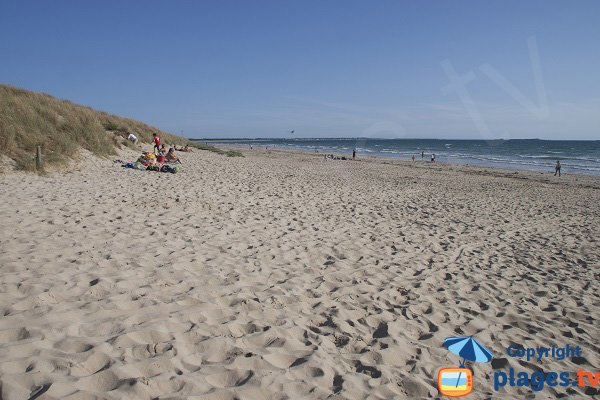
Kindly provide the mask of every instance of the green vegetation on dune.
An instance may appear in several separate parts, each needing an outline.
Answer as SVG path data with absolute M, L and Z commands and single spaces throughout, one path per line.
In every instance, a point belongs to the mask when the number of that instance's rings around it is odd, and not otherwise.
M 133 145 L 125 139 L 128 132 L 133 132 L 141 142 L 151 143 L 153 132 L 157 132 L 163 142 L 169 145 L 183 145 L 187 144 L 196 148 L 230 156 L 240 156 L 239 152 L 222 150 L 211 146 L 200 145 L 181 137 L 167 133 L 138 121 L 101 112 L 85 106 L 78 105 L 66 100 L 61 100 L 46 94 L 33 92 L 6 85 L 0 84 L 0 147 L 4 155 L 14 160 L 18 169 L 35 170 L 34 152 L 37 145 L 42 145 L 45 164 L 59 164 L 64 163 L 75 156 L 81 147 L 99 156 L 108 156 L 116 154 L 116 148 Z
M 197 149 L 210 151 L 219 154 L 224 155 L 228 157 L 244 157 L 240 151 L 232 149 L 223 149 L 215 147 L 210 145 L 199 143 L 195 140 L 190 140 L 190 147 L 192 146 Z

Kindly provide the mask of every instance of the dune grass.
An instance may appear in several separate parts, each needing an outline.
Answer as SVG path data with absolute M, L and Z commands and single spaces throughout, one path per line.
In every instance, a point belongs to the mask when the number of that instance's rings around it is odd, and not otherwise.
M 126 138 L 128 132 L 133 132 L 141 142 L 151 142 L 153 132 L 158 133 L 164 143 L 171 145 L 189 145 L 202 150 L 211 151 L 228 156 L 240 156 L 240 152 L 223 150 L 210 146 L 200 146 L 189 140 L 160 130 L 156 128 L 132 119 L 113 115 L 67 101 L 58 99 L 46 94 L 33 92 L 6 85 L 0 84 L 0 147 L 5 155 L 14 160 L 18 170 L 35 170 L 34 152 L 37 145 L 41 145 L 45 164 L 50 165 L 63 164 L 75 157 L 79 149 L 83 148 L 98 156 L 110 156 L 116 154 L 116 149 L 125 146 L 133 146 Z
M 194 147 L 201 150 L 205 150 L 217 153 L 218 154 L 224 155 L 228 157 L 244 157 L 240 151 L 232 149 L 223 149 L 213 146 L 205 144 L 199 143 L 195 140 L 190 140 L 190 147 Z

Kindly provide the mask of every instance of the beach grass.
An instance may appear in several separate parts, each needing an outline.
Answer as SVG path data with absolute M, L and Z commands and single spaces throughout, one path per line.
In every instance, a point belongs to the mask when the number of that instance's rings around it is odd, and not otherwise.
M 115 155 L 117 150 L 123 146 L 134 147 L 126 138 L 130 132 L 135 134 L 142 143 L 149 143 L 152 139 L 152 133 L 158 133 L 164 143 L 171 145 L 189 145 L 199 149 L 229 156 L 241 156 L 239 152 L 219 149 L 209 145 L 199 145 L 185 138 L 165 132 L 139 121 L 114 115 L 53 97 L 47 94 L 28 91 L 13 86 L 0 84 L 0 146 L 5 156 L 13 160 L 17 169 L 31 171 L 35 170 L 35 146 L 41 146 L 45 165 L 57 165 L 64 164 L 73 159 L 81 148 L 85 149 L 100 157 Z
M 203 150 L 209 151 L 229 157 L 244 157 L 240 151 L 232 149 L 223 149 L 213 146 L 199 143 L 195 141 L 190 141 L 190 145 L 198 149 Z

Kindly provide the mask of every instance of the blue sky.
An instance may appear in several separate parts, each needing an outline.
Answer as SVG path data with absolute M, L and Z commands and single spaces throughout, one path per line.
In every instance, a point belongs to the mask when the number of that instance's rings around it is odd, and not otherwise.
M 495 138 L 600 139 L 600 1 L 578 1 L 238 1 L 12 1 L 0 0 L 0 82 L 40 91 L 113 113 L 131 117 L 189 137 L 291 137 L 291 129 L 297 137 Z M 451 86 L 450 71 L 467 84 Z

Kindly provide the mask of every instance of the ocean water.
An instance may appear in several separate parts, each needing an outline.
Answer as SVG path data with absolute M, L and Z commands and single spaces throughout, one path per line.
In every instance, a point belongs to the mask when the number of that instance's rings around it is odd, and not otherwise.
M 285 149 L 296 149 L 304 151 L 345 155 L 350 155 L 355 148 L 358 156 L 364 155 L 390 157 L 406 160 L 410 160 L 414 153 L 417 160 L 421 160 L 421 152 L 425 153 L 424 159 L 429 161 L 433 152 L 436 156 L 436 162 L 473 165 L 526 170 L 554 172 L 555 161 L 560 160 L 562 167 L 562 173 L 570 173 L 600 175 L 600 141 L 554 141 L 533 139 L 491 140 L 386 139 L 355 138 L 353 139 L 263 139 L 210 141 L 214 143 L 248 147 L 249 145 Z

